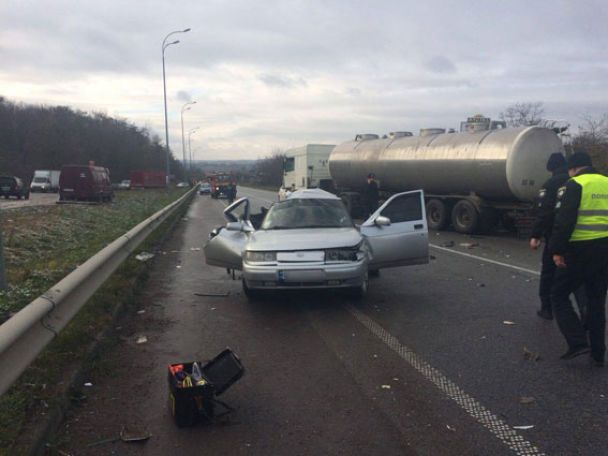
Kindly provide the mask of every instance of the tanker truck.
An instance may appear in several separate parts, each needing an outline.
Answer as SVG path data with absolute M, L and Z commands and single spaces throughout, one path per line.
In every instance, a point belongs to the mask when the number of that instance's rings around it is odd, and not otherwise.
M 365 188 L 367 175 L 373 172 L 381 190 L 386 196 L 394 193 L 417 189 L 425 190 L 427 220 L 430 229 L 441 230 L 450 226 L 460 234 L 491 230 L 500 220 L 506 228 L 525 228 L 530 221 L 530 210 L 541 186 L 551 176 L 546 169 L 547 158 L 554 152 L 564 152 L 562 141 L 553 130 L 541 127 L 503 128 L 504 124 L 477 116 L 462 124 L 460 132 L 446 132 L 441 129 L 423 129 L 418 137 L 406 132 L 396 133 L 380 138 L 376 135 L 357 135 L 354 140 L 340 144 L 333 149 L 329 158 L 329 168 L 335 190 L 355 218 L 362 213 L 361 195 Z

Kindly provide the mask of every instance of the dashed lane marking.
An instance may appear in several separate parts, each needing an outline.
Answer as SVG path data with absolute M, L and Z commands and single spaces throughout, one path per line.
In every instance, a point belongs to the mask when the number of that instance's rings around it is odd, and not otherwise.
M 468 394 L 443 374 L 425 361 L 411 349 L 403 345 L 380 325 L 363 313 L 351 306 L 347 305 L 346 309 L 373 334 L 381 340 L 392 350 L 461 407 L 467 413 L 492 433 L 519 456 L 545 456 L 538 448 L 523 438 L 505 422 Z
M 429 243 L 430 247 L 443 251 L 471 258 L 487 263 L 495 264 L 501 266 L 509 268 L 530 274 L 538 276 L 541 274 L 538 271 L 502 262 L 474 255 L 444 247 Z

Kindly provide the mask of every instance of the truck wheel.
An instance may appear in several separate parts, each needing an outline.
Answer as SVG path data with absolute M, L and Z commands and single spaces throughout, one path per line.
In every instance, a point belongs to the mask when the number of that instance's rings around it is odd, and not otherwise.
M 430 229 L 437 230 L 441 230 L 445 228 L 448 223 L 449 219 L 448 209 L 443 201 L 436 199 L 430 199 L 426 205 L 427 222 Z
M 478 229 L 480 216 L 475 206 L 469 201 L 465 200 L 461 200 L 457 202 L 452 211 L 451 221 L 455 231 L 459 233 L 468 234 L 472 234 Z

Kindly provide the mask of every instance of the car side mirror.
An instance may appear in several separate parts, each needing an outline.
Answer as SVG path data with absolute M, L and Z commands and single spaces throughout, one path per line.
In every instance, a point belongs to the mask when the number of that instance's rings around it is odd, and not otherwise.
M 388 226 L 391 224 L 391 220 L 387 217 L 383 216 L 379 216 L 374 220 L 374 224 L 377 226 Z

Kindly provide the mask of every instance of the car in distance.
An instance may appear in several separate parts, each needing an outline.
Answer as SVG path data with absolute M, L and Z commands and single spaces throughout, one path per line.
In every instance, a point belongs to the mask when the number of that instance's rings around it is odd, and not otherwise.
M 59 186 L 60 170 L 35 170 L 33 178 L 30 185 L 30 192 L 56 192 L 59 190 Z
M 293 192 L 286 200 L 273 204 L 260 223 L 255 223 L 255 216 L 250 214 L 248 198 L 241 198 L 225 209 L 224 215 L 229 223 L 213 231 L 204 249 L 207 264 L 234 270 L 242 270 L 242 284 L 245 295 L 253 299 L 266 290 L 309 289 L 348 289 L 356 296 L 362 296 L 367 292 L 369 272 L 383 268 L 428 263 L 428 233 L 424 207 L 423 190 L 400 193 L 392 196 L 359 227 L 355 226 L 341 199 L 330 193 L 317 189 L 304 189 Z
M 117 189 L 122 190 L 130 190 L 131 188 L 131 180 L 129 179 L 125 179 L 127 180 L 123 180 L 117 185 Z
M 30 192 L 28 187 L 24 183 L 21 179 L 15 176 L 0 176 L 0 196 L 4 196 L 5 200 L 12 196 L 18 199 L 29 199 Z
M 182 181 L 183 182 L 179 182 L 176 184 L 176 188 L 186 188 L 190 187 L 190 184 L 188 182 Z
M 199 189 L 199 194 L 201 195 L 208 194 L 210 195 L 212 191 L 211 189 L 211 185 L 207 182 L 204 182 L 200 184 Z

